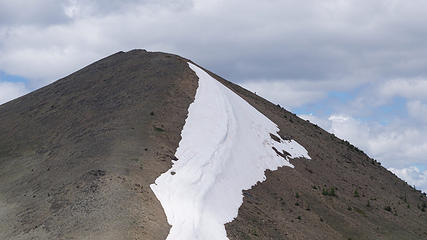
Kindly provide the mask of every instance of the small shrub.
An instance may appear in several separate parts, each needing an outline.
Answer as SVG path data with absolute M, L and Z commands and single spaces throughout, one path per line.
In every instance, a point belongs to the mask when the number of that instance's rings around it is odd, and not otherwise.
M 358 194 L 357 188 L 354 192 L 354 197 L 360 197 L 359 192 Z
M 159 132 L 163 132 L 166 131 L 162 128 L 158 127 L 154 127 L 155 130 Z
M 390 206 L 386 206 L 385 208 L 384 206 L 384 210 L 391 212 L 391 210 L 392 210 Z
M 362 210 L 356 207 L 353 208 L 355 211 L 356 212 L 364 216 L 366 216 L 365 212 Z
M 336 197 L 337 196 L 336 193 L 337 188 L 332 187 L 329 192 L 329 195 L 332 196 Z
M 298 199 L 300 197 L 298 193 L 298 191 L 295 195 L 296 198 Z
M 323 188 L 322 193 L 323 195 L 328 196 L 332 196 L 336 197 L 336 193 L 335 192 L 336 188 L 334 187 L 330 187 L 329 189 L 325 188 Z
M 322 195 L 328 196 L 329 194 L 328 190 L 325 188 L 323 188 L 322 193 Z

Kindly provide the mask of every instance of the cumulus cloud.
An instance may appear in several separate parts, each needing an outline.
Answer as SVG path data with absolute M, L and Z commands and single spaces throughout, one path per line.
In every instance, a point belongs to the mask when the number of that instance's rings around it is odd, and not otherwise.
M 301 118 L 307 119 L 339 137 L 349 141 L 356 146 L 363 150 L 369 155 L 381 161 L 385 166 L 399 168 L 407 167 L 414 164 L 425 164 L 425 157 L 427 154 L 427 135 L 426 137 L 427 128 L 423 126 L 418 126 L 406 125 L 399 123 L 392 123 L 389 125 L 384 125 L 374 122 L 368 122 L 345 115 L 335 114 L 331 114 L 327 119 L 321 118 L 311 115 L 300 115 Z
M 389 98 L 396 96 L 398 96 L 410 99 L 422 99 L 427 100 L 427 78 L 415 78 L 411 79 L 395 79 L 388 81 L 381 85 L 379 89 L 379 93 L 383 96 Z
M 23 95 L 27 93 L 29 91 L 23 83 L 5 82 L 0 81 L 0 104 L 6 103 L 7 102 L 13 99 Z

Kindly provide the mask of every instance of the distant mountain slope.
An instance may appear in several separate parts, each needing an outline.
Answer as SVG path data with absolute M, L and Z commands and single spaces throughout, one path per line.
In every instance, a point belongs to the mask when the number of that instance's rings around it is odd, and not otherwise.
M 194 101 L 199 82 L 198 76 L 188 65 L 189 60 L 170 54 L 134 50 L 129 52 L 120 52 L 96 62 L 48 86 L 15 100 L 0 106 L 0 239 L 166 239 L 170 229 L 162 205 L 150 187 L 161 174 L 167 172 L 178 159 L 175 154 L 187 116 L 190 104 Z M 279 127 L 281 139 L 294 139 L 308 150 L 311 160 L 298 159 L 290 161 L 296 168 L 282 167 L 275 171 L 266 171 L 266 180 L 246 191 L 237 218 L 224 226 L 229 239 L 427 239 L 426 197 L 406 184 L 356 148 L 260 97 L 205 70 L 209 74 L 245 100 Z

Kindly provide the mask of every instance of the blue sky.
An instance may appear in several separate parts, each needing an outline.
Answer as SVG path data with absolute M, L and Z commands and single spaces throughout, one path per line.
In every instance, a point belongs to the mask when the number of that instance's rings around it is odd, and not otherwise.
M 0 104 L 50 83 L 114 52 L 142 48 L 152 51 L 172 52 L 191 59 L 224 77 L 249 89 L 315 123 L 358 146 L 406 181 L 427 191 L 427 43 L 426 13 L 427 2 L 420 0 L 375 0 L 365 1 L 353 0 L 297 1 L 293 0 L 273 1 L 238 0 L 234 1 L 216 0 L 127 0 L 123 1 L 75 0 L 60 0 L 0 1 Z
M 10 82 L 14 83 L 19 82 L 26 84 L 30 83 L 29 82 L 28 79 L 17 75 L 10 75 L 2 71 L 0 71 L 0 79 L 5 82 Z

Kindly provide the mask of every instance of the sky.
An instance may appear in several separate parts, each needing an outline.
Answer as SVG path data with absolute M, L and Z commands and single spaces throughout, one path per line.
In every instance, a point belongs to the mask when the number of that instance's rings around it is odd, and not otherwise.
M 0 0 L 0 104 L 53 82 L 95 61 L 119 51 L 127 51 L 135 48 L 174 53 L 190 59 L 231 81 L 237 83 L 278 104 L 359 147 L 384 166 L 409 183 L 427 192 L 427 29 L 424 25 L 427 21 L 427 1 L 421 0 L 308 0 L 304 1 L 288 0 L 120 0 L 103 1 L 99 0 Z

